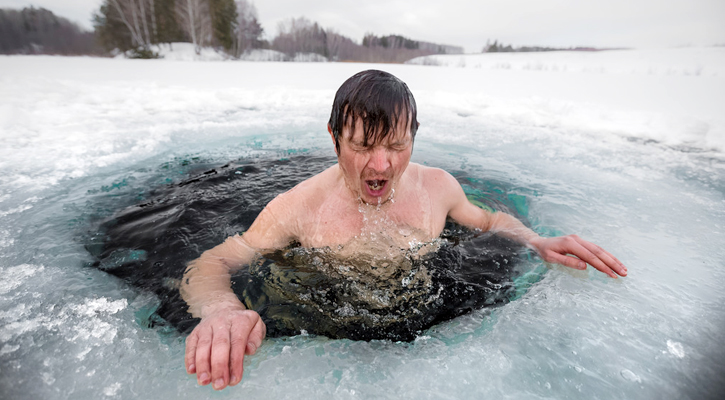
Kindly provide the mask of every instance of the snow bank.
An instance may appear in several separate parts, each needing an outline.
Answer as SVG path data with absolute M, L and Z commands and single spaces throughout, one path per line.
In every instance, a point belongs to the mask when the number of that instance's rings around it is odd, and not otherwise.
M 656 76 L 725 76 L 725 47 L 713 48 L 690 48 L 600 51 L 595 52 L 579 51 L 565 51 L 514 53 L 491 53 L 460 55 L 435 55 L 416 58 L 408 61 L 407 64 L 484 69 L 562 72 L 576 72 L 598 74 L 632 74 Z
M 238 60 L 247 61 L 263 62 L 268 61 L 283 61 L 306 62 L 328 62 L 327 58 L 321 55 L 314 53 L 297 53 L 294 57 L 290 57 L 284 53 L 269 49 L 254 49 L 242 54 Z
M 224 52 L 210 47 L 203 47 L 198 55 L 196 52 L 195 47 L 192 43 L 179 42 L 179 43 L 162 44 L 152 46 L 151 50 L 159 55 L 160 59 L 175 61 L 225 61 L 232 60 L 245 61 L 266 62 L 270 61 L 277 62 L 283 61 L 306 62 L 328 62 L 327 58 L 321 55 L 314 53 L 297 53 L 293 58 L 282 52 L 269 49 L 252 49 L 242 54 L 239 58 L 235 58 Z M 117 52 L 116 58 L 129 58 L 127 53 Z
M 269 61 L 288 61 L 288 57 L 284 53 L 273 50 L 267 49 L 254 49 L 244 53 L 240 56 L 239 60 L 246 61 L 264 62 Z

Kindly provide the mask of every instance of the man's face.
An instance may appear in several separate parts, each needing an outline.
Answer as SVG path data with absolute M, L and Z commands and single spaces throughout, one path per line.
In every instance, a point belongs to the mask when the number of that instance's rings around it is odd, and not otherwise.
M 377 143 L 369 143 L 364 147 L 364 133 L 362 121 L 357 119 L 354 126 L 349 125 L 344 128 L 340 140 L 340 149 L 338 157 L 338 162 L 344 176 L 348 188 L 366 203 L 371 204 L 379 204 L 389 200 L 393 192 L 410 161 L 413 142 L 409 127 L 402 120 L 397 128 L 386 137 Z

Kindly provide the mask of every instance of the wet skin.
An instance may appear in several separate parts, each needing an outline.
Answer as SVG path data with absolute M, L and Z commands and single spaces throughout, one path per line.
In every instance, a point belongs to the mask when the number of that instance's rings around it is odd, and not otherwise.
M 389 200 L 393 191 L 409 164 L 412 152 L 412 141 L 411 134 L 404 129 L 397 129 L 397 134 L 391 136 L 378 143 L 364 145 L 364 137 L 362 126 L 359 122 L 352 135 L 344 135 L 341 139 L 338 164 L 347 187 L 351 191 L 353 196 L 357 195 L 365 203 L 375 205 Z M 328 125 L 328 130 L 334 143 L 335 139 Z
M 534 249 L 544 261 L 561 264 L 576 269 L 585 269 L 587 264 L 611 277 L 626 276 L 627 270 L 621 262 L 598 246 L 573 235 L 553 238 L 542 238 L 506 213 L 489 213 L 471 204 L 457 181 L 445 171 L 410 163 L 413 145 L 409 126 L 398 126 L 394 133 L 381 141 L 363 146 L 363 131 L 361 122 L 343 129 L 339 145 L 338 164 L 303 182 L 270 202 L 243 236 L 233 236 L 190 263 L 180 289 L 182 295 L 189 305 L 189 312 L 203 319 L 187 338 L 185 362 L 188 373 L 195 374 L 200 385 L 211 384 L 217 391 L 242 380 L 244 356 L 254 354 L 261 345 L 267 329 L 256 311 L 246 309 L 230 288 L 230 273 L 247 265 L 260 253 L 285 247 L 296 240 L 306 247 L 343 246 L 346 252 L 366 251 L 363 241 L 355 240 L 364 230 L 372 212 L 384 214 L 387 222 L 379 227 L 401 249 L 413 239 L 421 243 L 439 237 L 448 217 L 469 228 L 491 231 Z

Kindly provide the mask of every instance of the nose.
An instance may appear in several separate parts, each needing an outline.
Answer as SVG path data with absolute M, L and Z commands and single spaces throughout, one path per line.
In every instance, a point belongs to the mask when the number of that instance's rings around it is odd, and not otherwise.
M 381 173 L 387 171 L 391 165 L 388 152 L 383 146 L 377 146 L 372 149 L 368 163 L 368 168 Z

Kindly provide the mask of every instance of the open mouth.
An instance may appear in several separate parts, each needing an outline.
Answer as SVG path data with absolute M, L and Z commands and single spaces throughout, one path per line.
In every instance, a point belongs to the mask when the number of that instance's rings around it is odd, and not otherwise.
M 374 192 L 379 191 L 383 189 L 387 181 L 385 180 L 367 180 L 366 182 L 369 188 Z
M 388 180 L 365 180 L 366 186 L 367 191 L 369 196 L 374 197 L 381 197 L 384 195 Z

